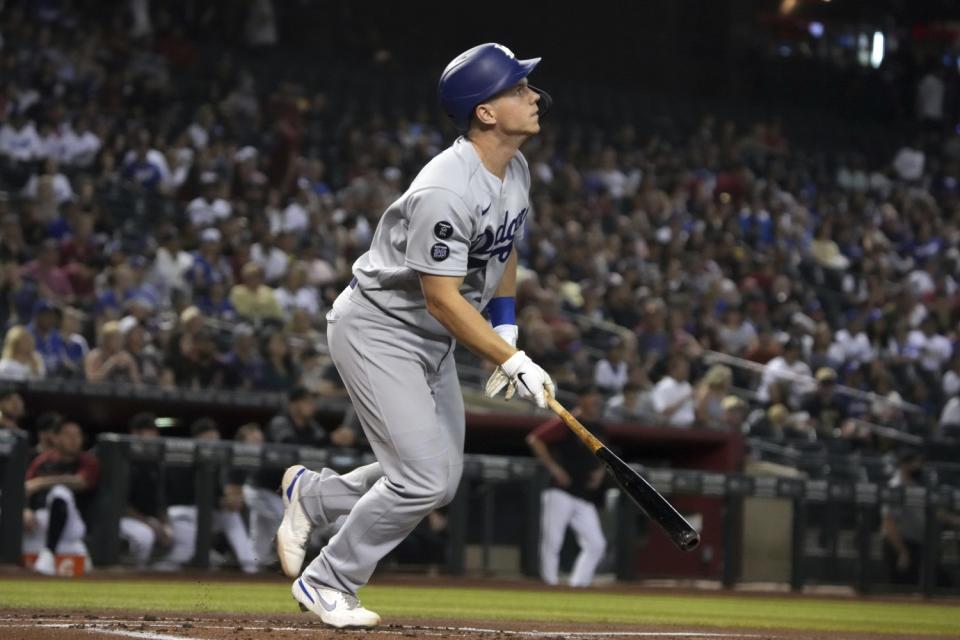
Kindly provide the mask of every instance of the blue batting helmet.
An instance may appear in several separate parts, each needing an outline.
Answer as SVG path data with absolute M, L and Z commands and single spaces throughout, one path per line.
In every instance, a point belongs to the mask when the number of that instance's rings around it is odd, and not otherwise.
M 459 55 L 448 64 L 440 78 L 438 86 L 438 96 L 443 108 L 461 130 L 466 130 L 475 107 L 479 104 L 514 85 L 531 73 L 542 58 L 518 60 L 507 47 L 494 43 L 487 43 L 472 48 Z M 536 91 L 549 102 L 549 97 L 543 92 L 532 87 Z M 545 114 L 547 104 L 540 110 Z

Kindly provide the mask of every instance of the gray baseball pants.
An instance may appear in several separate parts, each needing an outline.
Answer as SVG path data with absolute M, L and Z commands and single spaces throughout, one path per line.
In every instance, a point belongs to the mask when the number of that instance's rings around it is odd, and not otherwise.
M 453 340 L 430 339 L 371 304 L 358 290 L 348 288 L 338 297 L 328 318 L 327 336 L 331 354 L 378 461 L 342 475 L 325 468 L 321 473 L 307 472 L 301 477 L 300 500 L 308 517 L 315 526 L 325 526 L 346 515 L 339 530 L 302 574 L 308 582 L 354 595 L 368 581 L 380 560 L 400 543 L 432 511 L 452 501 L 462 475 L 465 422 L 463 401 L 453 355 Z

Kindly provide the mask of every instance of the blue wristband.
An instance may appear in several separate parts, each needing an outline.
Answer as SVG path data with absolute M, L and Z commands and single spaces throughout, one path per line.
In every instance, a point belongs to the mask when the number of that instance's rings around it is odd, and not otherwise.
M 487 309 L 491 323 L 494 327 L 505 324 L 516 325 L 515 304 L 515 297 L 504 296 L 493 298 L 488 304 Z

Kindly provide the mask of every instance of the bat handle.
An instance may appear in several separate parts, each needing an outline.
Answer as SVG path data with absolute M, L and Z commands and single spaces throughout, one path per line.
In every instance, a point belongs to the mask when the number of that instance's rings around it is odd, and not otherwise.
M 546 392 L 546 397 L 549 408 L 563 420 L 563 421 L 584 443 L 594 454 L 603 447 L 602 443 L 564 407 L 553 396 Z

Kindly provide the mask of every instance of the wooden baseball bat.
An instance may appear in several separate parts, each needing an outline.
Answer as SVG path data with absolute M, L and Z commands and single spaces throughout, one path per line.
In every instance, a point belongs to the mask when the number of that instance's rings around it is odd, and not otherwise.
M 699 533 L 686 520 L 653 486 L 605 446 L 581 423 L 554 398 L 548 394 L 547 399 L 550 408 L 604 464 L 607 470 L 622 489 L 635 503 L 644 512 L 661 527 L 681 550 L 690 551 L 696 548 L 700 541 Z

